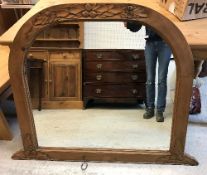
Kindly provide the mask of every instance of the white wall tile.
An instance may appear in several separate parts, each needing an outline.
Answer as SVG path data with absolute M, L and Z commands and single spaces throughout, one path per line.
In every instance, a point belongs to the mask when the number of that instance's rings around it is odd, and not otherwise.
M 134 33 L 125 28 L 123 22 L 85 22 L 84 25 L 84 48 L 87 49 L 144 49 L 145 45 L 145 38 L 144 40 L 145 32 L 144 27 L 141 28 L 139 32 Z

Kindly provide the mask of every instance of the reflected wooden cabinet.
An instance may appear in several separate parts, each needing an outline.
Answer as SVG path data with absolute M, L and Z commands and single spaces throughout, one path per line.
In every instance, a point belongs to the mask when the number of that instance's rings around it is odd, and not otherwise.
M 81 73 L 80 75 L 81 70 L 80 55 L 77 55 L 78 56 L 74 59 L 68 60 L 67 61 L 63 60 L 58 60 L 54 61 L 54 60 L 50 62 L 49 85 L 50 83 L 50 92 L 49 96 L 51 100 L 81 100 L 81 86 L 80 88 L 81 80 Z M 77 54 L 78 53 L 76 52 L 75 56 Z M 67 53 L 62 53 L 65 54 L 69 54 Z M 50 60 L 52 56 L 53 55 L 51 55 Z
M 146 75 L 144 54 L 144 50 L 107 49 L 103 50 L 84 50 L 83 69 L 83 94 L 84 106 L 86 106 L 88 100 L 96 100 L 108 102 L 117 102 L 121 103 L 143 101 L 145 100 L 145 89 Z
M 37 60 L 37 62 L 31 62 L 29 69 L 29 85 L 33 108 L 37 108 L 40 102 L 41 97 L 41 102 L 42 108 L 82 108 L 83 104 L 82 99 L 81 76 L 82 74 L 81 70 L 82 65 L 81 61 L 82 59 L 83 27 L 83 23 L 63 23 L 65 24 L 60 24 L 42 32 L 37 38 L 33 44 L 27 56 L 28 60 L 35 59 Z M 34 68 L 38 61 L 38 59 L 43 61 L 42 73 L 40 74 L 39 70 Z

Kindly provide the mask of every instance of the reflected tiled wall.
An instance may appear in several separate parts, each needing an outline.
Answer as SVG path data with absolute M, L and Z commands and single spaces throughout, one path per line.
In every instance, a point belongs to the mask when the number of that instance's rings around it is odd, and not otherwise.
M 84 27 L 84 48 L 87 49 L 144 49 L 145 45 L 145 41 L 144 36 L 145 38 L 145 31 L 143 26 L 140 31 L 134 33 L 125 28 L 123 22 L 85 22 Z

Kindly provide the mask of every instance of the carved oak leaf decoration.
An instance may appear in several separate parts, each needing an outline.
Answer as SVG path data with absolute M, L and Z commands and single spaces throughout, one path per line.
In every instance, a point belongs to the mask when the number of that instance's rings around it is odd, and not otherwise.
M 50 24 L 51 23 L 56 20 L 57 20 L 56 16 L 57 18 L 56 12 L 52 11 L 47 11 L 39 13 L 35 19 L 34 18 L 33 25 L 36 26 L 41 25 L 41 26 Z
M 29 26 L 29 24 L 27 29 L 24 33 L 24 37 L 20 38 L 25 41 L 21 42 L 22 44 L 23 42 L 23 46 L 20 48 L 25 51 L 26 50 L 30 48 L 32 43 L 31 44 L 32 39 L 33 41 L 42 30 L 40 25 L 36 26 L 35 27 L 32 23 L 32 25 Z M 29 91 L 28 94 L 30 94 Z
M 84 6 L 86 11 L 90 11 L 98 9 L 96 8 L 97 6 L 97 4 L 85 4 L 85 6 Z
M 131 5 L 130 5 L 126 7 L 125 10 L 124 16 L 121 16 L 129 19 L 145 18 L 149 17 L 148 16 L 147 12 L 146 11 L 143 7 Z
M 31 151 L 33 149 L 32 145 L 33 145 L 32 141 L 31 134 L 27 133 L 28 134 L 25 134 L 23 138 L 24 142 L 25 143 L 30 146 L 28 146 L 29 150 L 27 151 Z
M 61 9 L 56 15 L 57 18 L 67 18 L 69 16 L 68 9 Z
M 67 15 L 67 19 L 70 15 L 73 16 L 74 15 L 75 17 L 75 15 L 80 13 L 82 10 L 82 9 L 75 7 L 71 7 L 66 9 L 68 17 Z
M 13 155 L 12 158 L 16 160 L 28 160 L 32 159 L 43 160 L 52 160 L 49 156 L 48 154 L 38 151 L 19 151 Z
M 123 11 L 123 7 L 119 5 L 107 4 L 98 4 L 94 7 L 93 8 L 91 12 L 92 12 L 92 15 L 88 15 L 92 17 L 92 18 L 95 17 L 103 19 L 102 18 L 106 19 L 104 18 L 115 17 L 113 18 L 117 17 L 119 18 L 121 13 L 125 12 Z
M 99 10 L 101 5 L 99 4 L 100 5 L 96 4 L 85 4 L 85 5 L 81 7 L 82 11 L 80 15 L 79 13 L 80 17 L 87 18 L 96 18 L 98 16 L 99 18 L 100 14 L 100 10 Z
M 120 17 L 120 15 L 124 12 L 122 7 L 118 5 L 114 6 L 116 5 L 106 5 L 108 6 L 103 6 L 99 8 L 99 10 L 101 18 L 116 17 Z
M 194 165 L 196 164 L 197 166 L 197 162 L 196 162 L 190 158 L 186 157 L 184 156 L 186 155 L 172 155 L 168 157 L 162 156 L 157 159 L 158 162 L 163 162 L 168 163 L 177 162 L 177 164 L 182 163 L 184 163 L 190 165 Z
M 136 8 L 134 11 L 134 16 L 136 17 L 147 18 L 148 16 L 146 12 L 143 8 L 139 7 L 140 8 Z

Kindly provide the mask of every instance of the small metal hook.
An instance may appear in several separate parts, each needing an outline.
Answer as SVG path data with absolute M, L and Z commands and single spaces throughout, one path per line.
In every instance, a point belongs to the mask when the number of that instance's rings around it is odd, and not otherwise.
M 84 173 L 88 167 L 88 164 L 84 155 L 83 160 L 83 161 L 81 165 L 81 169 Z
M 88 168 L 88 164 L 85 160 L 81 165 L 81 170 L 84 171 Z

